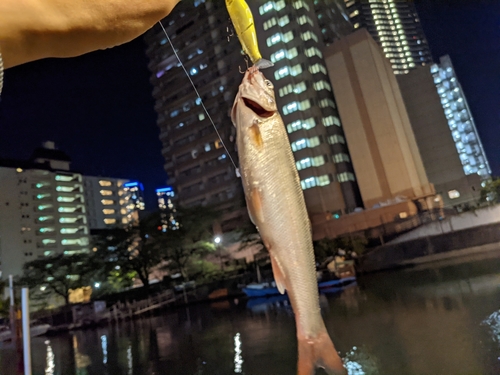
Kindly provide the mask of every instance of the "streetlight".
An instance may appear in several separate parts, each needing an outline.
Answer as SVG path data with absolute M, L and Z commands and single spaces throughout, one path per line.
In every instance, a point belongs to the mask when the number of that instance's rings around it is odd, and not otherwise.
M 221 242 L 221 238 L 220 236 L 216 236 L 214 239 L 214 242 L 216 246 L 216 248 L 219 252 L 220 266 L 222 272 L 223 270 L 222 253 L 222 249 L 219 245 Z

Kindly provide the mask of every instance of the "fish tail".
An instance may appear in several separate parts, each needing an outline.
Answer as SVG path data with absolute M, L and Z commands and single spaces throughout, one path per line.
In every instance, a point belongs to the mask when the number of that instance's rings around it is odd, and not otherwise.
M 322 367 L 328 375 L 347 375 L 347 372 L 343 365 L 342 361 L 337 352 L 325 328 L 325 330 L 312 339 L 301 337 L 298 338 L 298 375 L 314 375 L 316 367 Z
M 264 69 L 267 68 L 274 66 L 274 65 L 271 61 L 261 58 L 253 65 L 256 67 L 260 69 Z

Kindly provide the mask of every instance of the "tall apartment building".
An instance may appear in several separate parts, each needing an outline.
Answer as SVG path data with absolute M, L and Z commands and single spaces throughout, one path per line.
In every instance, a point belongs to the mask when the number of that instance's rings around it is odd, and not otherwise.
M 139 197 L 135 191 L 131 191 L 127 185 L 132 183 L 134 188 L 139 186 L 139 182 L 131 182 L 127 179 L 123 179 L 106 177 L 83 176 L 85 200 L 86 204 L 88 221 L 90 229 L 109 229 L 117 226 L 124 227 L 132 226 L 138 224 L 139 220 L 139 211 L 143 204 L 135 204 Z M 136 199 L 133 198 L 135 192 Z
M 354 29 L 365 28 L 382 48 L 386 57 L 390 61 L 394 74 L 407 74 L 411 69 L 432 63 L 432 56 L 417 13 L 413 1 L 387 0 L 344 0 Z
M 429 183 L 396 78 L 381 49 L 365 29 L 361 29 L 336 42 L 325 51 L 327 64 L 333 88 L 338 98 L 339 110 L 345 125 L 345 131 L 364 204 L 367 209 L 383 205 L 388 201 L 407 200 L 419 202 L 422 208 L 432 208 L 435 195 L 434 187 Z
M 362 204 L 325 65 L 322 52 L 324 46 L 352 29 L 341 1 L 294 1 L 288 6 L 281 0 L 248 2 L 253 12 L 262 56 L 272 60 L 276 66 L 262 71 L 274 83 L 278 105 L 288 132 L 309 211 L 339 213 L 351 211 Z M 212 126 L 206 117 L 194 92 L 173 53 L 160 27 L 154 27 L 146 36 L 155 99 L 166 170 L 169 176 L 167 183 L 175 188 L 178 205 L 212 204 L 231 212 L 245 213 L 241 183 L 235 176 L 234 169 Z M 181 3 L 164 22 L 167 32 L 208 108 L 232 157 L 236 160 L 234 149 L 235 130 L 228 116 L 243 75 L 239 71 L 246 68 L 241 52 L 241 46 L 235 36 L 228 38 L 226 28 L 231 26 L 224 3 L 197 1 L 193 4 Z
M 351 28 L 341 1 L 293 1 L 288 6 L 284 0 L 279 1 L 255 2 L 250 3 L 254 14 L 261 53 L 271 59 L 275 65 L 263 72 L 274 82 L 277 104 L 286 127 L 304 192 L 306 203 L 309 213 L 330 212 L 335 215 L 350 212 L 362 205 L 349 153 L 323 55 L 325 45 L 351 32 Z
M 20 275 L 24 264 L 37 258 L 59 254 L 70 255 L 89 252 L 90 246 L 90 229 L 104 229 L 133 224 L 138 220 L 138 211 L 132 199 L 132 193 L 126 191 L 125 185 L 129 180 L 86 176 L 71 170 L 69 156 L 56 148 L 53 142 L 45 142 L 43 147 L 36 149 L 29 161 L 9 160 L 0 160 L 0 278 L 5 279 L 9 274 Z
M 61 253 L 70 255 L 89 251 L 89 232 L 84 195 L 83 176 L 69 170 L 70 159 L 66 154 L 54 148 L 53 143 L 49 142 L 44 147 L 36 150 L 29 161 L 0 161 L 0 246 L 1 278 L 5 279 L 10 274 L 20 276 L 24 263 L 40 257 Z
M 440 97 L 442 106 L 458 153 L 466 175 L 478 174 L 483 179 L 489 178 L 491 170 L 479 136 L 476 128 L 474 120 L 461 86 L 458 80 L 451 61 L 450 57 L 447 55 L 440 58 L 440 63 L 431 65 L 431 73 L 433 76 L 437 91 Z
M 450 116 L 451 126 L 443 110 L 441 98 L 450 110 L 453 102 L 457 102 L 463 106 L 453 105 L 455 112 L 459 112 L 458 108 L 464 108 L 464 99 L 458 102 L 460 89 L 455 91 L 455 88 L 448 84 L 449 90 L 440 90 L 442 94 L 438 94 L 431 69 L 435 70 L 435 65 L 428 65 L 419 67 L 404 75 L 398 75 L 397 79 L 415 137 L 429 181 L 434 184 L 436 192 L 442 196 L 445 207 L 459 207 L 466 204 L 475 204 L 480 197 L 481 185 L 481 176 L 476 173 L 465 174 L 464 167 L 469 166 L 468 159 L 459 157 L 459 152 L 463 150 L 468 141 L 478 139 L 477 134 L 471 130 L 472 126 L 465 132 L 466 126 Z M 462 142 L 459 149 L 455 142 Z M 469 152 L 473 151 L 473 145 L 469 146 Z M 440 86 L 443 80 L 438 78 Z M 474 158 L 473 163 L 477 164 Z
M 176 204 L 182 206 L 212 205 L 225 213 L 222 225 L 227 231 L 234 228 L 247 218 L 242 187 L 231 160 L 238 161 L 234 147 L 235 131 L 229 116 L 233 101 L 242 77 L 238 69 L 246 66 L 240 52 L 241 48 L 236 37 L 228 38 L 229 17 L 224 3 L 199 0 L 194 2 L 181 2 L 163 22 L 169 36 L 198 91 L 216 127 L 216 131 L 202 107 L 201 103 L 173 52 L 162 29 L 158 26 L 153 27 L 144 37 L 148 45 L 147 54 L 150 60 L 149 67 L 152 73 L 153 95 L 156 101 L 155 109 L 158 114 L 157 123 L 160 129 L 160 139 L 162 143 L 162 153 L 165 159 L 164 168 L 168 176 L 167 184 L 173 186 L 177 195 Z M 219 134 L 228 150 L 224 150 Z

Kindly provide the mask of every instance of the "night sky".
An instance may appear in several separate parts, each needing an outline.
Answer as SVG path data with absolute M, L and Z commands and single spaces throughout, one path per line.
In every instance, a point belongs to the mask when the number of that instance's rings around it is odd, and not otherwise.
M 155 204 L 154 189 L 164 185 L 166 180 L 156 119 L 143 38 L 139 38 L 125 45 L 69 59 L 50 59 L 34 62 L 5 71 L 5 82 L 0 103 L 0 158 L 27 159 L 33 150 L 45 140 L 54 140 L 58 148 L 69 154 L 73 161 L 72 167 L 84 174 L 137 179 L 145 184 L 146 204 L 150 207 Z M 450 55 L 474 117 L 494 175 L 500 175 L 500 1 L 472 1 L 416 0 L 417 8 L 435 61 L 444 54 Z

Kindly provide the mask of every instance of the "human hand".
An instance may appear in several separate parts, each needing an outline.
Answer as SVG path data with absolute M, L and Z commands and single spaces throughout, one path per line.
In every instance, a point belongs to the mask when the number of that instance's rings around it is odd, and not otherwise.
M 0 0 L 0 52 L 3 57 L 5 68 L 47 57 L 72 57 L 96 50 L 110 48 L 127 42 L 142 34 L 160 20 L 169 14 L 174 7 L 180 0 Z

